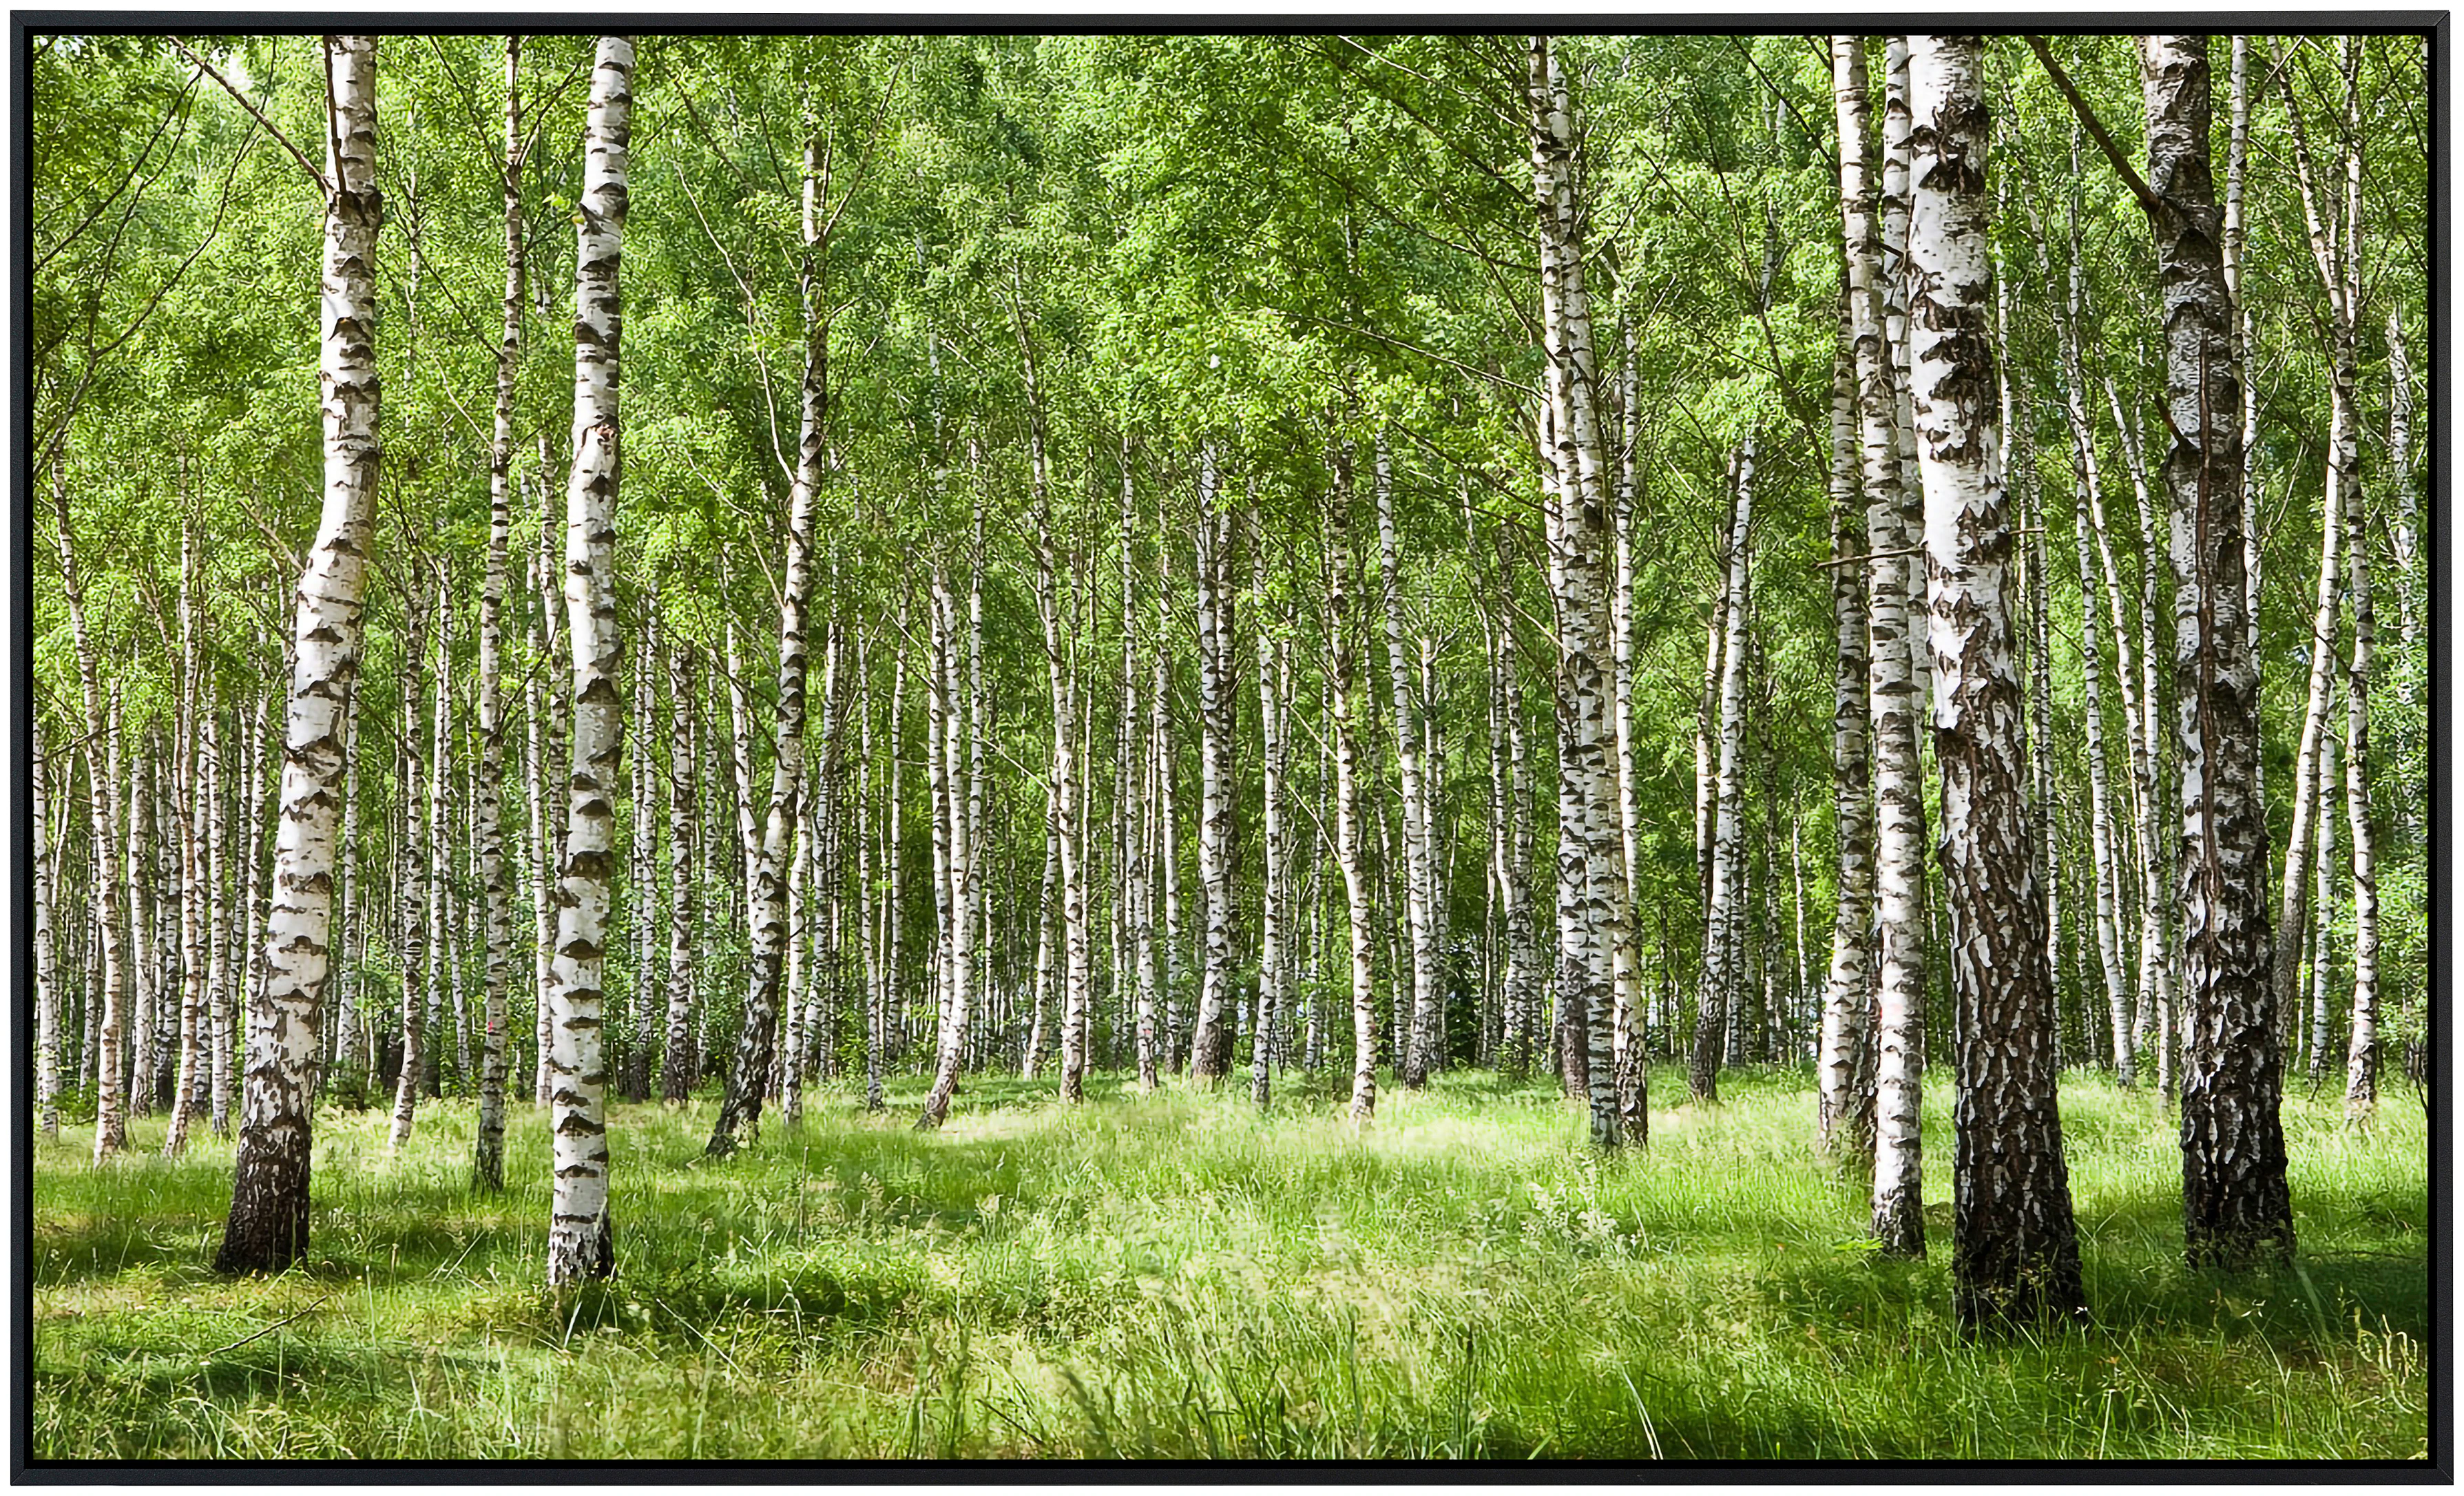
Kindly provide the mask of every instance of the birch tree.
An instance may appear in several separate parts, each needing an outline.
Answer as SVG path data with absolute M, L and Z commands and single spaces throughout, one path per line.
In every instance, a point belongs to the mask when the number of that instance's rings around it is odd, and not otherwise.
M 787 886 L 796 842 L 804 753 L 807 640 L 813 547 L 821 486 L 826 474 L 825 428 L 828 414 L 829 255 L 824 210 L 829 185 L 820 128 L 812 124 L 804 141 L 801 187 L 801 300 L 804 345 L 799 398 L 799 429 L 781 585 L 772 776 L 750 893 L 751 956 L 746 1007 L 727 1088 L 707 1149 L 708 1156 L 725 1157 L 756 1135 L 768 1079 L 777 1056 L 781 981 L 788 938 Z
M 1549 35 L 1535 33 L 1529 42 L 1525 98 L 1539 233 L 1544 341 L 1552 458 L 1561 502 L 1551 561 L 1558 568 L 1560 775 L 1569 782 L 1572 816 L 1560 824 L 1560 885 L 1576 893 L 1560 914 L 1560 1006 L 1582 1017 L 1593 1145 L 1611 1149 L 1624 1143 L 1610 1045 L 1615 957 L 1625 894 L 1605 671 L 1610 650 L 1605 571 L 1608 502 L 1597 412 L 1597 380 L 1573 174 L 1575 131 L 1571 98 Z
M 1837 899 L 1817 1053 L 1816 1135 L 1825 1150 L 1858 1169 L 1871 1169 L 1872 1005 L 1873 820 L 1867 701 L 1870 686 L 1866 610 L 1861 574 L 1865 540 L 1859 482 L 1856 372 L 1852 313 L 1843 291 L 1831 407 L 1831 584 L 1835 627 L 1833 751 Z
M 1904 557 L 1909 548 L 1899 459 L 1896 393 L 1881 291 L 1881 245 L 1868 160 L 1870 103 L 1862 40 L 1840 34 L 1832 43 L 1847 270 L 1859 399 L 1859 430 L 1866 508 L 1866 580 L 1877 836 L 1876 1122 L 1872 1228 L 1887 1252 L 1923 1256 L 1921 1111 L 1925 978 L 1924 829 Z
M 2207 36 L 2164 34 L 2140 38 L 2150 169 L 2142 200 L 2153 226 L 2164 309 L 2167 425 L 2173 437 L 2163 466 L 2170 497 L 2169 551 L 2176 587 L 2173 670 L 2181 766 L 2184 1041 L 2181 1084 L 2187 1254 L 2192 1265 L 2229 1265 L 2289 1257 L 2295 1243 L 2285 1159 L 2265 891 L 2265 815 L 2252 793 L 2259 752 L 2258 663 L 2249 650 L 2244 611 L 2239 372 L 2231 358 L 2231 305 L 2224 283 L 2209 146 L 2211 97 Z
M 318 1052 L 319 1006 L 329 971 L 332 885 L 348 691 L 361 660 L 363 602 L 381 447 L 378 435 L 380 386 L 373 346 L 374 255 L 382 204 L 375 184 L 375 36 L 337 34 L 322 42 L 328 103 L 320 346 L 324 490 L 319 527 L 297 583 L 273 897 L 265 939 L 266 981 L 252 1001 L 232 1200 L 214 1265 L 221 1272 L 275 1272 L 292 1265 L 308 1246 L 311 1167 L 309 1091 Z
M 556 990 L 549 1058 L 555 1173 L 545 1276 L 551 1289 L 613 1271 L 602 1020 L 614 829 L 613 799 L 621 782 L 624 726 L 616 674 L 622 637 L 616 620 L 613 572 L 621 464 L 621 255 L 627 205 L 634 45 L 626 35 L 605 35 L 596 45 L 588 109 L 583 190 L 577 213 L 576 352 L 571 478 L 566 491 L 564 599 L 570 649 L 571 775 L 558 907 Z
M 1925 502 L 1934 740 L 1943 777 L 1943 849 L 1956 1001 L 1953 1302 L 1967 1328 L 2084 1314 L 2084 1297 L 2057 1099 L 2054 995 L 2027 788 L 2026 733 L 2010 605 L 2012 527 L 2001 462 L 1985 190 L 1990 117 L 1983 99 L 1983 38 L 1975 35 L 1911 35 L 1909 42 L 1913 130 L 1910 307 L 1913 409 Z

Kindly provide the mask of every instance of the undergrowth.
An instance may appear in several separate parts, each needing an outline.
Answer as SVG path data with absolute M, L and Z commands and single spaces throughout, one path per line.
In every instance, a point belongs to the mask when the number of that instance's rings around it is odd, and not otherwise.
M 2082 1072 L 2065 1077 L 2061 1102 L 2094 1328 L 2012 1342 L 1965 1342 L 1949 1317 L 1948 1089 L 1928 1092 L 1927 1260 L 1885 1261 L 1870 1250 L 1860 1192 L 1812 1155 L 1810 1079 L 1792 1070 L 1727 1075 L 1720 1107 L 1688 1107 L 1675 1069 L 1654 1075 L 1649 1148 L 1599 1159 L 1550 1084 L 1449 1073 L 1418 1094 L 1387 1090 L 1366 1138 L 1342 1124 L 1329 1081 L 1291 1075 L 1265 1117 L 1239 1095 L 1137 1094 L 1109 1075 L 1066 1109 L 1049 1084 L 974 1078 L 941 1133 L 912 1132 L 920 1080 L 868 1117 L 851 1091 L 824 1088 L 798 1130 L 767 1120 L 758 1142 L 723 1164 L 702 1159 L 712 1103 L 613 1108 L 615 1278 L 552 1300 L 541 1288 L 549 1149 L 541 1114 L 514 1110 L 504 1195 L 469 1189 L 470 1103 L 428 1103 L 403 1154 L 387 1154 L 383 1111 L 319 1115 L 309 1261 L 274 1279 L 224 1280 L 207 1269 L 230 1196 L 231 1143 L 206 1135 L 178 1162 L 157 1158 L 161 1122 L 135 1124 L 132 1155 L 97 1170 L 75 1134 L 35 1147 L 33 1448 L 35 1459 L 945 1457 L 1819 1459 L 2422 1458 L 2428 1451 L 2427 1132 L 2419 1102 L 2397 1097 L 2367 1130 L 2344 1126 L 2332 1098 L 2296 1094 L 2285 1107 L 2299 1251 L 2289 1268 L 2229 1276 L 2182 1265 L 2176 1131 L 2152 1098 Z

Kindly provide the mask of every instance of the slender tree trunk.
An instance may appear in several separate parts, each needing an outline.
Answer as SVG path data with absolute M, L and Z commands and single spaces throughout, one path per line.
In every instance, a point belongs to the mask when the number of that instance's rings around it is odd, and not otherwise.
M 1162 909 L 1161 1015 L 1159 1052 L 1168 1060 L 1178 1052 L 1182 1033 L 1181 925 L 1177 823 L 1176 811 L 1176 758 L 1172 727 L 1172 589 L 1170 583 L 1171 546 L 1162 495 L 1158 494 L 1157 517 L 1155 639 L 1151 693 L 1151 723 L 1155 781 L 1155 863 Z
M 2134 1020 L 2133 990 L 2123 957 L 2120 916 L 2122 878 L 2105 743 L 2101 635 L 2091 517 L 2100 507 L 2101 476 L 2085 393 L 2085 377 L 2080 350 L 2083 256 L 2073 250 L 2068 312 L 2060 326 L 2065 408 L 2072 438 L 2076 551 L 2081 591 L 2080 651 L 2086 707 L 2084 725 L 2090 786 L 2090 822 L 2095 938 L 2110 1021 L 2117 1083 L 2126 1089 L 2135 1084 L 2138 1024 Z M 2075 195 L 2070 208 L 2071 238 L 2077 244 L 2079 209 Z
M 1149 858 L 1150 820 L 1145 781 L 1154 772 L 1151 733 L 1142 735 L 1138 691 L 1142 683 L 1133 541 L 1132 449 L 1125 435 L 1121 454 L 1122 476 L 1119 516 L 1123 667 L 1120 718 L 1124 743 L 1123 781 L 1126 860 L 1119 891 L 1133 945 L 1135 984 L 1135 1062 L 1140 1091 L 1151 1092 L 1157 1085 L 1158 1053 L 1156 1025 L 1159 995 L 1153 908 L 1153 876 Z M 1052 899 L 1051 882 L 1057 875 L 1057 847 L 1048 847 L 1045 895 L 1038 907 L 1040 932 Z M 1048 989 L 1045 962 L 1048 941 L 1039 933 L 1037 1024 L 1040 1032 L 1044 995 Z M 1161 712 L 1161 693 L 1158 689 L 1153 710 Z M 1158 670 L 1163 646 L 1157 641 Z
M 2162 810 L 2167 795 L 2157 638 L 2154 520 L 2155 510 L 2140 448 L 2110 377 L 2103 383 L 2132 485 L 2141 537 L 2140 655 L 2142 674 L 2137 697 L 2124 691 L 2123 703 L 2130 729 L 2142 887 L 2140 950 L 2141 1035 L 2154 1034 L 2160 1095 L 2171 1097 L 2174 1022 L 2177 989 L 2170 902 L 2152 893 L 2172 883 L 2171 844 L 2164 833 Z M 2114 563 L 2101 513 L 2092 506 L 2118 641 L 2125 638 L 2120 575 Z M 2128 649 L 2118 649 L 2123 683 L 2127 687 Z
M 199 623 L 195 615 L 197 561 L 193 522 L 183 525 L 181 592 L 178 606 L 181 625 L 181 680 L 174 722 L 173 804 L 164 808 L 177 823 L 169 829 L 177 847 L 181 976 L 176 1053 L 177 1072 L 164 1148 L 165 1157 L 182 1155 L 211 1060 L 204 951 L 204 869 L 201 865 L 201 820 L 208 784 L 201 768 Z
M 395 1071 L 394 1110 L 388 1135 L 388 1149 L 397 1153 L 408 1138 L 414 1123 L 424 1043 L 420 1000 L 426 986 L 428 966 L 436 958 L 427 942 L 427 927 L 420 893 L 429 857 L 421 806 L 425 799 L 427 776 L 435 767 L 425 759 L 425 736 L 420 730 L 419 711 L 427 687 L 426 614 L 418 599 L 406 594 L 403 712 L 398 738 L 402 856 L 397 859 L 394 890 L 401 972 L 398 1021 L 401 1058 Z
M 2057 1099 L 2054 991 L 2027 789 L 2026 736 L 2010 605 L 2011 519 L 2003 481 L 1989 297 L 1992 279 L 1984 190 L 1990 116 L 1984 103 L 1982 37 L 1920 35 L 1909 38 L 1915 132 L 1911 228 L 1914 410 L 1925 507 L 1936 757 L 1943 771 L 1943 862 L 1948 892 L 1951 964 L 1956 997 L 1953 1298 L 1963 1328 L 1975 1329 L 2086 1314 Z
M 1397 1057 L 1400 1083 L 1408 1089 L 1426 1084 L 1438 996 L 1427 805 L 1417 712 L 1406 653 L 1389 451 L 1383 431 L 1374 448 L 1375 494 L 1378 530 L 1383 622 L 1391 689 L 1392 717 L 1399 781 L 1403 848 L 1403 897 L 1410 954 L 1411 1016 L 1404 1047 Z
M 485 957 L 479 1089 L 473 1171 L 474 1187 L 491 1192 L 503 1188 L 504 1092 L 507 1075 L 507 986 L 510 958 L 510 886 L 505 866 L 502 825 L 505 763 L 505 711 L 502 681 L 504 609 L 511 525 L 514 412 L 525 291 L 520 188 L 522 143 L 519 81 L 520 37 L 509 34 L 505 44 L 506 102 L 503 180 L 506 275 L 489 473 L 490 527 L 482 592 L 477 689 L 480 747 L 476 791 L 476 847 L 484 912 Z
M 1036 920 L 1038 935 L 1032 978 L 1033 989 L 1030 1029 L 1022 1068 L 1022 1079 L 1036 1080 L 1045 1044 L 1045 1014 L 1056 984 L 1058 956 L 1055 945 L 1061 843 L 1049 803 L 1044 819 L 1045 853 Z M 1153 1089 L 1152 1058 L 1149 1054 L 1141 1088 Z
M 2258 664 L 2247 647 L 2238 378 L 2230 355 L 2231 306 L 2224 286 L 2209 153 L 2210 80 L 2205 35 L 2155 35 L 2141 38 L 2150 169 L 2161 209 L 2152 214 L 2163 296 L 2168 428 L 2175 433 L 2164 466 L 2171 499 L 2170 551 L 2176 584 L 2174 667 L 2182 770 L 2181 894 L 2184 919 L 2184 1034 L 2181 1090 L 2187 1249 L 2190 1264 L 2222 1265 L 2290 1256 L 2294 1239 L 2279 1108 L 2280 1081 L 2264 885 L 2265 818 L 2251 790 L 2259 751 Z
M 725 1157 L 755 1136 L 779 1038 L 781 990 L 787 939 L 786 887 L 794 852 L 804 752 L 808 609 L 819 490 L 825 474 L 829 316 L 827 246 L 823 230 L 822 198 L 827 187 L 822 139 L 817 128 L 806 138 L 803 162 L 801 290 L 805 348 L 801 385 L 798 455 L 791 491 L 786 557 L 781 587 L 772 781 L 758 847 L 746 846 L 754 864 L 749 907 L 751 940 L 747 1003 L 724 1098 L 706 1151 L 713 1157 Z M 739 759 L 750 746 L 738 743 Z
M 1876 1119 L 1873 1228 L 1886 1252 L 1923 1256 L 1921 1128 L 1925 930 L 1922 859 L 1925 839 L 1906 573 L 1900 555 L 1910 546 L 1897 442 L 1896 392 L 1880 284 L 1882 261 L 1867 152 L 1870 108 L 1862 42 L 1855 36 L 1835 36 L 1832 44 L 1840 149 L 1841 190 L 1866 506 L 1866 569 L 1877 835 Z
M 1263 883 L 1260 929 L 1258 1002 L 1252 1029 L 1251 1099 L 1262 1111 L 1268 1106 L 1273 1027 L 1287 1000 L 1284 963 L 1288 937 L 1283 893 L 1287 875 L 1284 803 L 1288 738 L 1286 723 L 1290 696 L 1290 642 L 1269 627 L 1267 567 L 1263 544 L 1252 549 L 1254 607 L 1259 629 L 1258 684 L 1261 723 Z
M 334 834 L 344 770 L 344 709 L 360 658 L 362 600 L 378 466 L 379 379 L 373 358 L 374 249 L 380 212 L 374 179 L 375 37 L 344 34 L 325 42 L 329 111 L 321 356 L 325 490 L 319 530 L 298 582 L 273 902 L 266 936 L 267 983 L 252 1005 L 232 1202 L 214 1265 L 219 1272 L 279 1271 L 306 1251 L 311 1163 L 309 1092 L 316 1059 L 319 1005 L 328 970 Z
M 662 1102 L 680 1105 L 688 1099 L 695 1072 L 693 1040 L 699 969 L 695 923 L 700 865 L 700 785 L 693 647 L 687 643 L 671 647 L 667 656 L 671 720 L 668 794 L 671 837 L 669 975 L 661 1071 Z
M 1235 1014 L 1234 887 L 1237 876 L 1234 810 L 1237 788 L 1233 759 L 1235 723 L 1234 613 L 1231 585 L 1236 515 L 1222 494 L 1211 443 L 1202 451 L 1198 494 L 1198 550 L 1200 697 L 1199 713 L 1201 790 L 1198 865 L 1205 900 L 1200 992 L 1191 1048 L 1192 1084 L 1212 1089 L 1229 1073 Z
M 1630 321 L 1623 328 L 1619 379 L 1619 409 L 1611 603 L 1612 723 L 1616 746 L 1620 843 L 1626 884 L 1619 945 L 1616 955 L 1616 998 L 1613 1032 L 1621 1124 L 1628 1136 L 1641 1137 L 1648 1126 L 1643 1109 L 1646 1023 L 1640 971 L 1639 887 L 1642 863 L 1641 777 L 1635 709 L 1635 529 L 1639 508 L 1637 476 L 1639 419 L 1636 333 Z
M 1325 500 L 1326 624 L 1329 654 L 1329 687 L 1335 772 L 1335 852 L 1344 882 L 1347 903 L 1353 1045 L 1353 1076 L 1348 1116 L 1354 1130 L 1367 1130 L 1373 1120 L 1376 1097 L 1377 1023 L 1375 1016 L 1372 892 L 1362 856 L 1358 744 L 1353 720 L 1354 660 L 1350 633 L 1350 593 L 1355 562 L 1349 532 L 1353 491 L 1349 445 L 1336 448 L 1334 481 Z
M 1822 1148 L 1857 1174 L 1872 1168 L 1872 924 L 1874 898 L 1873 821 L 1867 702 L 1870 689 L 1866 612 L 1861 574 L 1865 539 L 1859 484 L 1855 347 L 1849 304 L 1843 295 L 1831 412 L 1832 445 L 1830 473 L 1835 706 L 1832 734 L 1837 894 L 1830 968 L 1824 993 L 1817 1064 L 1816 1135 Z
M 2314 1089 L 2324 1080 L 2332 1052 L 2325 1037 L 2330 1025 L 2330 972 L 2333 962 L 2337 817 L 2322 814 L 2317 821 L 2316 898 L 2311 964 L 2312 998 L 2308 1058 L 2310 1083 Z M 2321 770 L 2324 782 L 2336 782 L 2342 760 L 2342 737 L 2329 733 L 2321 743 Z M 2294 1006 L 2299 1007 L 2299 987 L 2296 985 Z
M 59 985 L 52 916 L 57 882 L 55 845 L 49 822 L 49 759 L 39 717 L 30 726 L 33 738 L 33 798 L 30 826 L 33 878 L 32 936 L 35 991 L 35 1103 L 37 1126 L 44 1140 L 55 1140 L 59 1133 Z
M 621 472 L 620 360 L 622 237 L 627 207 L 634 45 L 624 35 L 606 35 L 597 42 L 585 138 L 585 164 L 578 218 L 573 468 L 567 491 L 564 596 L 571 645 L 571 770 L 556 944 L 557 984 L 550 1055 L 555 1170 L 546 1277 L 550 1289 L 613 1272 L 602 1020 L 613 852 L 613 799 L 620 783 L 624 725 L 616 679 L 621 639 L 615 617 L 615 524 Z M 779 754 L 791 752 L 782 731 Z
M 1583 1016 L 1593 1145 L 1612 1149 L 1624 1142 L 1610 1045 L 1615 966 L 1626 897 L 1617 826 L 1617 790 L 1606 668 L 1610 649 L 1605 566 L 1609 500 L 1597 413 L 1597 385 L 1574 174 L 1575 132 L 1571 97 L 1547 35 L 1534 34 L 1529 47 L 1526 99 L 1541 253 L 1540 272 L 1554 465 L 1560 477 L 1562 577 L 1559 670 L 1560 774 L 1571 782 L 1573 818 L 1560 828 L 1561 881 L 1581 890 L 1577 903 L 1561 915 L 1560 985 L 1562 1005 Z
M 1732 513 L 1722 614 L 1727 620 L 1720 691 L 1709 888 L 1703 966 L 1698 992 L 1696 1035 L 1689 1066 L 1689 1087 L 1695 1101 L 1715 1102 L 1723 1045 L 1740 994 L 1742 944 L 1727 934 L 1745 907 L 1741 806 L 1748 576 L 1750 564 L 1749 541 L 1753 497 L 1754 447 L 1749 435 L 1731 464 Z
M 451 584 L 441 567 L 435 609 L 436 630 L 435 688 L 426 804 L 425 856 L 422 863 L 420 899 L 428 924 L 424 1024 L 418 1080 L 429 1097 L 441 1095 L 440 1071 L 444 1039 L 448 1037 L 444 1017 L 446 993 L 454 987 L 447 869 L 451 849 L 444 809 L 451 773 L 449 731 L 452 693 L 450 634 Z M 401 1118 L 402 1137 L 407 1140 L 409 1125 L 407 1111 Z
M 933 579 L 934 665 L 929 711 L 937 727 L 928 733 L 928 754 L 935 755 L 935 818 L 936 860 L 943 869 L 935 906 L 941 912 L 942 986 L 935 1076 L 916 1127 L 935 1129 L 945 1120 L 962 1063 L 973 999 L 975 924 L 968 893 L 976 877 L 965 791 L 964 708 L 961 703 L 956 604 L 949 588 L 946 566 L 936 564 Z M 1065 878 L 1070 852 L 1065 847 Z

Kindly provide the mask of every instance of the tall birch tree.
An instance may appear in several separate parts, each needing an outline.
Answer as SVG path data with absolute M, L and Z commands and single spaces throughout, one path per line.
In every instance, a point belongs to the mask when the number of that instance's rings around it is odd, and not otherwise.
M 265 937 L 266 981 L 252 999 L 232 1200 L 214 1265 L 221 1272 L 277 1272 L 298 1259 L 308 1245 L 311 1166 L 310 1088 L 318 1051 L 319 1007 L 329 970 L 335 834 L 343 775 L 347 696 L 361 659 L 363 601 L 381 449 L 378 433 L 380 381 L 373 354 L 375 248 L 382 209 L 375 182 L 376 37 L 346 33 L 322 42 L 328 102 L 320 345 L 324 490 L 319 532 L 297 583 L 272 904 Z
M 1966 1328 L 2084 1314 L 2084 1297 L 2057 1106 L 2054 990 L 2027 786 L 2026 730 L 2011 607 L 2013 535 L 2001 454 L 1985 187 L 1990 116 L 1984 101 L 1983 37 L 1975 35 L 1912 35 L 1909 39 L 1912 133 L 1910 258 L 1911 388 L 1925 515 L 1934 741 L 1943 778 L 1943 850 L 1955 998 L 1953 1303 Z
M 571 765 L 564 850 L 558 900 L 557 978 L 549 1056 L 554 1181 L 545 1277 L 551 1289 L 613 1271 L 605 1098 L 604 987 L 614 847 L 614 796 L 619 792 L 624 731 L 617 670 L 622 639 L 615 612 L 616 508 L 621 477 L 621 261 L 628 186 L 634 44 L 627 35 L 605 35 L 596 44 L 588 108 L 583 189 L 577 211 L 576 352 L 571 476 L 566 493 L 564 596 L 571 650 Z

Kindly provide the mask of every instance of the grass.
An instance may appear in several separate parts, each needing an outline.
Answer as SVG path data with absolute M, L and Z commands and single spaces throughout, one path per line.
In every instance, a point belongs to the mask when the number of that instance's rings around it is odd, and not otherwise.
M 136 1155 L 95 1170 L 77 1135 L 35 1148 L 33 1455 L 45 1459 L 947 1457 L 1821 1459 L 2426 1458 L 2428 1422 L 2427 1133 L 2419 1102 L 2394 1098 L 2367 1131 L 2343 1126 L 2332 1098 L 2297 1094 L 2286 1107 L 2300 1256 L 2291 1268 L 2232 1277 L 2182 1265 L 2174 1129 L 2150 1100 L 2081 1072 L 2065 1078 L 2062 1109 L 2095 1329 L 2013 1344 L 1963 1344 L 1948 1316 L 1948 1088 L 1927 1096 L 1929 1260 L 1880 1261 L 1862 1238 L 1863 1203 L 1810 1154 L 1811 1081 L 1794 1071 L 1725 1076 L 1722 1107 L 1693 1109 L 1678 1070 L 1655 1073 L 1649 1151 L 1595 1161 L 1552 1089 L 1467 1072 L 1382 1097 L 1372 1135 L 1352 1137 L 1324 1089 L 1292 1077 L 1267 1118 L 1239 1096 L 1130 1095 L 1109 1075 L 1071 1110 L 1045 1084 L 977 1078 L 939 1134 L 910 1132 L 920 1080 L 869 1118 L 841 1090 L 723 1165 L 701 1161 L 711 1104 L 614 1109 L 616 1278 L 559 1302 L 542 1293 L 547 1138 L 540 1113 L 516 1109 L 504 1196 L 467 1189 L 471 1104 L 428 1104 L 403 1155 L 386 1154 L 382 1111 L 319 1115 L 311 1260 L 273 1280 L 219 1280 L 206 1269 L 229 1199 L 231 1143 L 208 1136 L 177 1163 L 153 1156 L 161 1123 L 135 1127 Z

